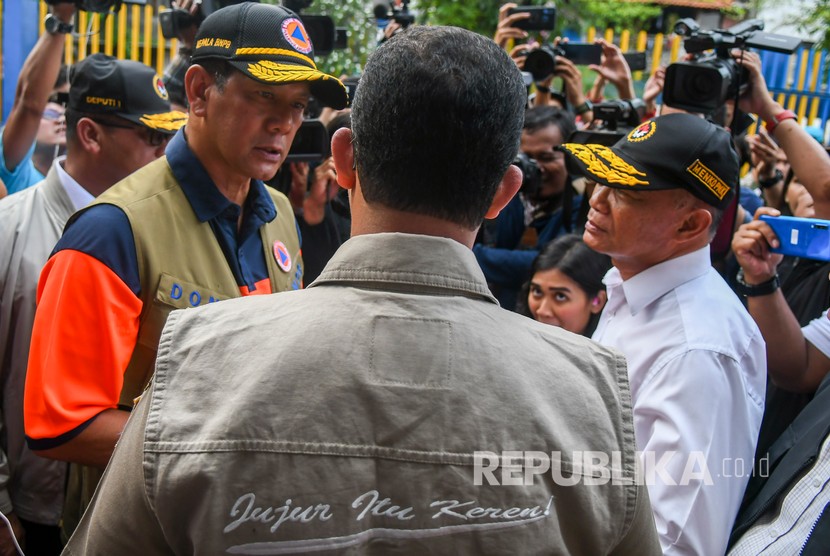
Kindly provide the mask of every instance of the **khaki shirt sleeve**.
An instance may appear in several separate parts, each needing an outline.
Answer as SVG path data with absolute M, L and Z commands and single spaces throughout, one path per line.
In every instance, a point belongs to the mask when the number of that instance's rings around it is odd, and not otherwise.
M 651 555 L 658 556 L 662 553 L 655 525 L 647 488 L 645 485 L 638 485 L 634 516 L 630 528 L 619 543 L 610 554 L 615 555 L 629 555 L 634 554 L 646 556 Z
M 63 555 L 157 555 L 174 554 L 168 545 L 147 494 L 145 477 L 143 444 L 152 391 L 145 394 L 128 421 L 91 503 L 64 550 Z

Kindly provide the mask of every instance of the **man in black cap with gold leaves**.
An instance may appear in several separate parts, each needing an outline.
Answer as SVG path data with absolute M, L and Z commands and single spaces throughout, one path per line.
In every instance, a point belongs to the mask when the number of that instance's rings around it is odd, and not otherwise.
M 341 109 L 347 102 L 346 88 L 336 79 L 315 69 L 313 46 L 298 16 L 281 7 L 246 2 L 216 11 L 202 23 L 184 83 L 189 103 L 189 122 L 168 144 L 165 157 L 127 178 L 73 218 L 42 274 L 25 403 L 28 444 L 43 456 L 72 462 L 68 495 L 74 519 L 64 519 L 65 533 L 71 532 L 89 500 L 136 399 L 151 378 L 162 328 L 170 311 L 248 295 L 268 294 L 302 287 L 302 265 L 297 227 L 288 199 L 262 184 L 276 173 L 286 156 L 312 94 Z M 107 98 L 90 100 L 116 110 Z
M 584 234 L 586 245 L 611 256 L 614 266 L 604 278 L 609 298 L 592 339 L 621 351 L 627 357 L 637 446 L 644 453 L 645 474 L 661 546 L 665 554 L 723 554 L 753 463 L 755 446 L 763 412 L 766 378 L 765 344 L 757 327 L 735 295 L 710 264 L 709 244 L 738 183 L 738 160 L 727 131 L 694 115 L 677 113 L 646 121 L 613 146 L 566 144 L 561 146 L 577 174 L 596 182 Z
M 0 460 L 0 508 L 14 525 L 20 519 L 27 536 L 26 551 L 35 554 L 58 554 L 61 548 L 58 525 L 63 507 L 66 467 L 64 463 L 39 457 L 31 452 L 25 445 L 22 401 L 36 302 L 38 277 L 70 216 L 87 205 L 121 179 L 163 155 L 166 142 L 185 121 L 185 114 L 171 111 L 170 103 L 153 69 L 139 62 L 118 60 L 103 54 L 94 54 L 73 66 L 70 77 L 71 90 L 67 110 L 67 155 L 54 160 L 44 180 L 0 202 L 0 373 L 2 377 L 2 419 L 4 432 Z M 0 548 L 13 549 L 9 539 L 0 534 Z

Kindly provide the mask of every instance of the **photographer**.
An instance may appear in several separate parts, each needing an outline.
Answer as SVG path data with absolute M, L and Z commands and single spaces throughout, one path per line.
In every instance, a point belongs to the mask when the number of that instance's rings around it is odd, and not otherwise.
M 586 101 L 581 73 L 575 64 L 563 56 L 557 54 L 554 72 L 547 76 L 536 76 L 535 91 L 531 102 L 532 106 L 552 106 L 572 111 L 578 116 L 580 125 L 587 125 L 592 119 L 591 106 Z M 511 40 L 515 42 L 528 39 L 528 32 L 517 27 L 516 24 L 531 17 L 528 12 L 507 13 L 518 6 L 514 3 L 506 3 L 499 10 L 499 20 L 493 40 L 505 50 Z M 526 43 L 515 44 L 508 53 L 520 69 L 525 70 L 525 61 L 529 52 L 541 46 L 533 39 Z M 562 92 L 552 91 L 551 86 L 555 76 L 562 79 Z M 555 51 L 559 45 L 567 41 L 556 37 L 552 43 Z
M 769 238 L 775 237 L 768 225 L 757 219 L 760 214 L 779 214 L 772 208 L 760 208 L 752 222 L 742 225 L 733 238 L 732 248 L 742 269 L 742 291 L 751 314 L 755 317 L 758 308 L 766 305 L 771 295 L 782 300 L 801 327 L 821 315 L 830 297 L 830 283 L 827 279 L 830 263 L 769 254 Z M 798 124 L 795 114 L 785 109 L 773 99 L 762 76 L 760 57 L 753 52 L 735 51 L 731 54 L 747 69 L 749 76 L 749 90 L 740 98 L 739 107 L 746 112 L 757 114 L 765 123 L 768 132 L 789 160 L 793 172 L 813 199 L 813 210 L 816 218 L 830 219 L 830 159 L 823 147 Z M 811 400 L 812 392 L 791 376 L 797 369 L 779 346 L 783 339 L 775 335 L 767 337 L 769 342 L 767 351 L 770 379 L 767 389 L 765 413 L 759 437 L 756 462 L 763 458 Z
M 480 265 L 497 298 L 504 307 L 515 308 L 519 289 L 528 278 L 532 263 L 542 246 L 559 236 L 579 230 L 579 222 L 584 222 L 584 214 L 588 210 L 582 205 L 583 197 L 578 195 L 566 170 L 563 153 L 556 150 L 576 129 L 573 118 L 569 112 L 550 106 L 539 106 L 526 111 L 520 150 L 531 159 L 539 174 L 538 184 L 532 185 L 525 180 L 524 190 L 514 197 L 499 217 L 487 226 L 473 250 Z
M 32 158 L 41 125 L 47 130 L 58 127 L 57 133 L 47 133 L 44 137 L 50 137 L 48 146 L 54 154 L 55 145 L 63 145 L 65 141 L 65 123 L 60 115 L 49 118 L 45 113 L 50 96 L 57 92 L 54 88 L 60 72 L 66 34 L 72 31 L 72 23 L 76 9 L 75 3 L 61 2 L 52 4 L 46 20 L 46 30 L 40 37 L 25 61 L 18 79 L 13 106 L 5 125 L 0 132 L 0 179 L 4 182 L 9 194 L 25 189 L 42 180 L 51 160 L 47 160 L 41 167 L 42 172 L 35 167 Z

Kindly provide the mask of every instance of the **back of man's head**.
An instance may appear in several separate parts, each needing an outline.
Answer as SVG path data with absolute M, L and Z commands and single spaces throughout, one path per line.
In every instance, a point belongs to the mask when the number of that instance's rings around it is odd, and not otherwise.
M 507 169 L 517 153 L 520 140 L 526 96 L 521 74 L 509 56 L 491 40 L 460 28 L 413 26 L 383 44 L 369 60 L 353 103 L 352 124 L 355 157 L 362 195 L 368 204 L 377 203 L 393 209 L 441 218 L 474 229 L 480 224 Z

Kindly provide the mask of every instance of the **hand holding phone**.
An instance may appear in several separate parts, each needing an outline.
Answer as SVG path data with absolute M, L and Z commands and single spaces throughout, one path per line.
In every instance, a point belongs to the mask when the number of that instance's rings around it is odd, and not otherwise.
M 559 45 L 563 52 L 565 58 L 566 58 L 576 65 L 598 65 L 601 63 L 602 51 L 602 45 L 594 43 L 574 43 L 562 41 Z
M 508 9 L 508 16 L 521 13 L 527 13 L 530 15 L 522 19 L 516 19 L 512 24 L 513 27 L 527 31 L 551 31 L 554 29 L 556 20 L 556 11 L 555 7 L 541 6 L 520 6 Z
M 780 245 L 778 248 L 771 248 L 770 251 L 786 255 L 825 261 L 830 261 L 830 221 L 811 218 L 806 218 L 782 216 L 775 217 L 762 214 L 759 219 L 769 225 L 778 237 Z

